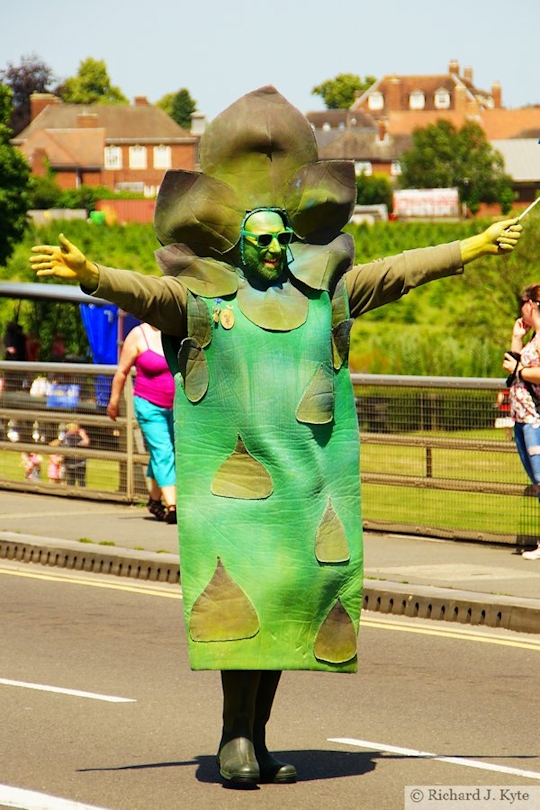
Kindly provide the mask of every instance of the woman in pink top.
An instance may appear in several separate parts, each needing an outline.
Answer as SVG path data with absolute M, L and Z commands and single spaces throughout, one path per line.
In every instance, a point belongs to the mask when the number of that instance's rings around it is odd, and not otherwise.
M 169 370 L 163 351 L 160 331 L 144 322 L 129 333 L 122 348 L 117 371 L 113 379 L 110 398 L 106 413 L 115 421 L 119 413 L 120 397 L 128 375 L 134 365 L 137 371 L 134 387 L 134 402 L 135 414 L 143 435 L 150 457 L 147 473 L 150 484 L 150 495 L 147 507 L 157 519 L 169 523 L 176 523 L 176 487 L 173 416 L 174 380 Z

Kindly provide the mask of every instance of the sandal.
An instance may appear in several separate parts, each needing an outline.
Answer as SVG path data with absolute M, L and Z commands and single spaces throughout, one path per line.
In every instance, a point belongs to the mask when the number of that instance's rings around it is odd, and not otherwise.
M 161 501 L 150 498 L 147 503 L 147 508 L 150 513 L 159 521 L 164 521 L 167 511 Z
M 167 508 L 164 520 L 169 524 L 177 524 L 177 514 L 175 505 L 172 505 Z

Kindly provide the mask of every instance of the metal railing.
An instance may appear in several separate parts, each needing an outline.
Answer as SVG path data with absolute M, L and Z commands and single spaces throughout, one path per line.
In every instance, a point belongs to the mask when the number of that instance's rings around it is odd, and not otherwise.
M 365 528 L 446 538 L 526 545 L 534 545 L 540 536 L 540 509 L 535 493 L 522 468 L 509 426 L 495 427 L 502 415 L 496 397 L 505 387 L 504 379 L 393 376 L 353 374 L 361 439 L 362 510 Z
M 438 537 L 533 546 L 540 534 L 539 504 L 523 471 L 509 429 L 495 427 L 497 393 L 505 386 L 502 379 L 391 376 L 353 374 L 361 440 L 362 509 L 365 528 Z M 108 418 L 105 410 L 115 366 L 0 362 L 0 376 L 5 381 L 0 396 L 0 488 L 69 496 L 135 502 L 147 499 L 145 472 L 148 456 L 134 415 L 132 377 L 126 382 L 121 413 L 116 423 Z M 48 478 L 49 458 L 58 454 L 86 460 L 84 488 Z M 90 436 L 90 445 L 84 449 L 59 446 L 68 422 L 78 422 Z M 25 477 L 25 455 L 34 452 L 42 458 L 37 475 Z
M 32 363 L 0 362 L 0 372 L 3 382 L 0 398 L 0 487 L 24 491 L 80 497 L 135 502 L 148 497 L 144 473 L 148 459 L 141 432 L 136 421 L 133 406 L 133 376 L 128 376 L 124 390 L 121 412 L 115 423 L 106 415 L 106 405 L 116 366 L 69 363 Z M 66 477 L 54 478 L 48 474 L 51 457 L 61 457 L 61 466 L 69 465 L 69 459 L 76 459 L 82 462 L 85 474 L 80 476 L 76 485 L 67 485 Z M 70 423 L 78 423 L 91 439 L 87 447 L 66 447 L 62 443 Z M 31 455 L 37 456 L 36 463 L 30 472 Z

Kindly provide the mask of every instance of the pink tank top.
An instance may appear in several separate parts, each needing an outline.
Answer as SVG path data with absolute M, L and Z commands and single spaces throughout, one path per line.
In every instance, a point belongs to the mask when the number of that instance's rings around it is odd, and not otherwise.
M 158 406 L 169 409 L 173 407 L 175 384 L 164 356 L 148 348 L 138 356 L 135 363 L 137 373 L 134 385 L 134 395 L 142 398 Z M 148 342 L 146 336 L 142 330 L 147 346 Z

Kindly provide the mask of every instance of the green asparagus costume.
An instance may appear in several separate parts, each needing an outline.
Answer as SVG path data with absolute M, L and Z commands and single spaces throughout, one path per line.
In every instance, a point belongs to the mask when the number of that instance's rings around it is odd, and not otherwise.
M 156 233 L 163 246 L 155 255 L 166 278 L 151 278 L 102 267 L 97 292 L 158 327 L 166 334 L 166 352 L 177 382 L 175 408 L 181 574 L 191 667 L 195 669 L 269 670 L 298 669 L 352 672 L 357 670 L 356 640 L 361 606 L 362 568 L 358 425 L 347 360 L 349 334 L 353 316 L 399 297 L 415 285 L 460 271 L 459 243 L 416 251 L 353 269 L 353 239 L 341 231 L 355 203 L 355 176 L 351 162 L 318 160 L 314 137 L 307 120 L 270 86 L 245 96 L 216 118 L 201 140 L 201 172 L 168 171 L 161 188 L 156 210 Z M 287 281 L 262 291 L 251 286 L 232 257 L 247 210 L 270 207 L 284 210 L 296 235 L 289 252 Z

